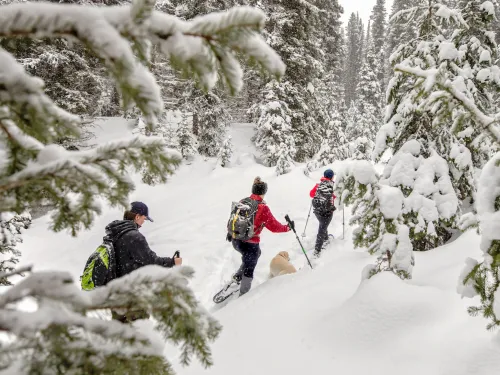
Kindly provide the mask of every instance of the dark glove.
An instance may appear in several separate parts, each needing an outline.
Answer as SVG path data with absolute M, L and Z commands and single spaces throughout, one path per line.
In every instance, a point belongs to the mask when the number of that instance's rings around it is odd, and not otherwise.
M 332 212 L 336 211 L 337 209 L 334 205 L 332 208 Z
M 232 242 L 232 235 L 229 233 L 227 233 L 226 239 L 228 242 Z

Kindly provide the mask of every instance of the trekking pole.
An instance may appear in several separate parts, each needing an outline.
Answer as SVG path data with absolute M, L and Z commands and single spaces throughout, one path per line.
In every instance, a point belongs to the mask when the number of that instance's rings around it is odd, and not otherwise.
M 345 208 L 344 204 L 342 204 L 342 200 L 340 200 L 340 205 L 341 203 L 342 205 L 343 219 L 342 223 L 343 227 L 343 233 L 342 240 L 344 240 L 345 232 L 345 218 L 344 211 L 345 213 Z
M 303 252 L 312 270 L 313 268 L 311 262 L 310 262 L 305 250 L 297 234 L 293 224 L 292 223 L 290 218 L 287 213 L 287 215 L 285 217 L 286 220 L 289 225 L 289 226 L 293 231 L 295 234 L 296 238 L 300 245 Z
M 311 204 L 308 216 L 306 222 L 302 236 L 303 237 L 307 236 L 306 235 L 305 232 L 307 227 L 309 218 L 311 213 L 312 207 L 312 201 Z

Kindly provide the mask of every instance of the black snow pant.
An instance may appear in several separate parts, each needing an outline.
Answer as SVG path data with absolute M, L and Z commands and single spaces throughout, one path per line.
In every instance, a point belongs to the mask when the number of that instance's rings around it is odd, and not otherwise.
M 233 248 L 242 255 L 242 263 L 238 270 L 234 276 L 235 278 L 240 279 L 241 277 L 240 291 L 240 295 L 247 293 L 251 288 L 252 280 L 253 282 L 254 271 L 261 253 L 260 247 L 258 243 L 251 243 L 233 239 L 232 242 Z
M 333 215 L 333 211 L 329 213 L 321 213 L 315 212 L 315 216 L 316 216 L 319 222 L 319 227 L 317 236 L 316 240 L 315 249 L 316 252 L 321 252 L 324 243 L 328 238 L 328 227 L 331 222 Z

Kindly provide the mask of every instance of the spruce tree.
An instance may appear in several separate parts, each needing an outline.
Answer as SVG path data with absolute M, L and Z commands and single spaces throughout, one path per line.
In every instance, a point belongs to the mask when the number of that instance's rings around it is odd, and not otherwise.
M 460 16 L 437 1 L 430 0 L 427 7 L 418 7 L 408 10 L 413 13 L 420 28 L 418 38 L 401 46 L 393 56 L 395 72 L 390 84 L 391 89 L 386 114 L 386 124 L 382 126 L 377 136 L 375 155 L 377 160 L 388 147 L 395 156 L 411 139 L 419 142 L 419 155 L 426 160 L 432 158 L 446 161 L 446 167 L 451 176 L 452 191 L 447 192 L 449 202 L 453 202 L 448 208 L 454 212 L 446 212 L 437 222 L 433 221 L 434 229 L 424 233 L 411 228 L 410 235 L 415 250 L 429 250 L 444 243 L 451 238 L 452 231 L 458 228 L 458 218 L 461 213 L 460 205 L 454 203 L 474 196 L 474 188 L 472 170 L 470 163 L 470 152 L 463 148 L 463 144 L 453 132 L 451 116 L 454 111 L 448 104 L 437 106 L 432 104 L 436 96 L 432 95 L 423 81 L 411 74 L 405 73 L 406 70 L 426 68 L 435 69 L 437 64 L 444 66 L 453 56 L 455 48 L 446 39 L 442 25 L 448 22 L 460 22 Z M 412 191 L 407 189 L 412 184 L 399 186 L 406 198 Z M 405 218 L 415 224 L 416 219 Z
M 359 79 L 359 75 L 361 68 L 363 57 L 363 42 L 364 34 L 362 21 L 358 14 L 351 13 L 347 28 L 347 38 L 346 43 L 347 49 L 347 53 L 345 61 L 345 102 L 348 107 L 350 106 L 352 101 L 356 99 L 356 89 Z
M 231 162 L 231 158 L 233 154 L 233 151 L 232 138 L 229 134 L 224 141 L 221 148 L 218 156 L 220 160 L 220 165 L 223 167 L 229 167 Z
M 3 285 L 10 277 L 24 272 L 30 275 L 3 293 L 0 303 L 0 326 L 10 338 L 0 350 L 3 368 L 17 373 L 128 374 L 174 374 L 161 349 L 136 327 L 91 316 L 95 312 L 123 309 L 126 313 L 135 309 L 147 310 L 156 322 L 156 329 L 165 339 L 181 346 L 181 363 L 187 365 L 194 355 L 206 366 L 212 365 L 209 345 L 219 334 L 221 327 L 198 303 L 187 282 L 194 274 L 190 267 L 167 269 L 156 266 L 147 266 L 94 291 L 83 292 L 77 288 L 71 275 L 64 271 L 35 272 L 29 267 L 9 272 L 0 271 Z M 150 43 L 159 44 L 174 64 L 199 80 L 201 86 L 208 90 L 214 86 L 218 72 L 231 87 L 241 87 L 241 77 L 231 73 L 241 69 L 235 58 L 236 52 L 258 62 L 275 76 L 284 74 L 284 65 L 260 36 L 265 16 L 263 12 L 245 7 L 186 23 L 153 10 L 154 2 L 137 0 L 130 5 L 112 9 L 44 3 L 30 4 L 0 5 L 0 34 L 2 38 L 71 37 L 82 42 L 94 54 L 99 57 L 113 79 L 125 109 L 135 105 L 141 110 L 146 126 L 152 130 L 163 109 L 159 88 L 145 65 L 149 60 L 144 48 Z M 138 136 L 126 141 L 113 141 L 85 151 L 68 151 L 54 143 L 61 137 L 79 135 L 80 118 L 65 111 L 46 95 L 42 80 L 28 74 L 10 53 L 0 47 L 0 147 L 6 157 L 0 171 L 0 212 L 2 220 L 6 212 L 21 213 L 34 204 L 44 201 L 55 207 L 51 217 L 51 229 L 57 231 L 69 229 L 74 236 L 82 229 L 90 227 L 101 208 L 96 202 L 99 195 L 111 206 L 128 206 L 128 194 L 135 188 L 128 174 L 145 167 L 164 182 L 179 162 L 179 154 L 165 150 L 162 139 Z M 37 301 L 37 310 L 28 312 L 19 307 L 28 298 Z M 5 244 L 5 232 L 1 231 L 0 243 Z M 185 53 L 187 44 L 192 55 Z
M 339 56 L 335 54 L 336 45 L 340 42 L 340 34 L 338 28 L 340 7 L 337 2 L 306 2 L 298 0 L 282 0 L 262 4 L 269 16 L 269 20 L 266 25 L 268 43 L 287 61 L 287 72 L 282 81 L 274 84 L 282 86 L 276 91 L 282 101 L 286 103 L 291 115 L 291 123 L 296 152 L 295 157 L 296 161 L 302 162 L 314 156 L 318 151 L 325 132 L 324 128 L 328 122 L 328 101 L 333 99 L 327 97 L 326 93 L 331 92 L 339 74 Z M 267 105 L 265 88 L 259 96 L 257 107 Z M 329 30 L 327 39 L 324 34 L 324 29 Z M 257 117 L 252 117 L 255 122 L 262 121 Z M 261 112 L 251 111 L 254 115 Z
M 186 118 L 186 114 L 181 114 L 181 121 L 178 126 L 176 133 L 178 146 L 178 150 L 185 159 L 191 159 L 196 153 L 196 141 L 193 134 L 192 129 Z
M 276 166 L 279 160 L 281 164 L 277 169 L 281 172 L 288 171 L 286 165 L 289 160 L 293 160 L 296 152 L 294 138 L 292 131 L 291 111 L 285 101 L 280 99 L 280 94 L 282 89 L 285 85 L 272 81 L 266 87 L 266 103 L 252 108 L 257 114 L 258 121 L 256 126 L 255 143 L 257 147 L 261 152 L 264 159 L 268 166 Z
M 398 47 L 410 42 L 418 36 L 419 28 L 415 14 L 417 7 L 425 4 L 427 0 L 393 0 L 392 8 L 387 28 L 387 39 L 386 50 L 387 57 L 389 57 L 396 51 Z
M 371 45 L 366 47 L 367 51 L 367 56 L 370 51 L 371 46 L 371 49 L 375 72 L 379 85 L 383 92 L 386 86 L 385 77 L 385 70 L 387 58 L 385 49 L 387 34 L 387 19 L 386 21 L 387 14 L 385 4 L 386 6 L 386 0 L 377 0 L 376 4 L 373 9 L 371 16 Z
M 216 93 L 209 92 L 195 98 L 193 105 L 193 126 L 199 142 L 198 150 L 200 154 L 210 157 L 217 156 L 219 150 L 222 144 L 224 135 L 231 119 L 226 106 L 221 99 Z
M 359 112 L 359 118 L 357 121 L 357 126 L 360 130 L 359 133 L 371 141 L 375 141 L 375 136 L 382 123 L 382 110 L 381 105 L 383 98 L 380 82 L 377 76 L 378 64 L 374 47 L 374 41 L 370 40 L 367 49 L 367 54 L 361 69 L 359 81 L 356 90 L 356 100 L 354 104 Z M 353 137 L 348 134 L 348 139 L 352 140 Z M 359 134 L 354 136 L 359 136 Z

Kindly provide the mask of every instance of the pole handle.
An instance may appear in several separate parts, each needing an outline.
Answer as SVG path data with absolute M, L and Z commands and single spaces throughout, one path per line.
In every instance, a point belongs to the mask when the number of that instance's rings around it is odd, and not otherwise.
M 173 258 L 180 258 L 180 251 L 175 251 L 174 256 L 173 254 Z

